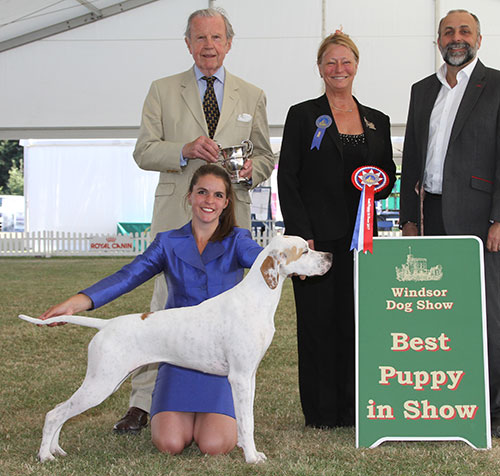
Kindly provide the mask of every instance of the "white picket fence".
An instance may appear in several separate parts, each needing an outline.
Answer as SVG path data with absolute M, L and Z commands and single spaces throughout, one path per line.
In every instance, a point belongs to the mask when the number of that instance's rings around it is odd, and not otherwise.
M 0 232 L 0 257 L 31 256 L 49 257 L 54 256 L 134 256 L 144 251 L 151 241 L 149 233 L 136 233 L 126 239 L 127 243 L 117 243 L 117 236 L 82 233 L 43 231 L 44 232 Z M 95 243 L 103 243 L 102 247 L 97 247 Z
M 145 232 L 132 234 L 127 237 L 86 233 L 42 231 L 44 232 L 0 232 L 0 257 L 37 256 L 41 257 L 64 256 L 134 256 L 143 252 L 151 242 L 151 236 L 149 232 Z M 253 238 L 262 246 L 266 246 L 272 237 L 279 232 L 273 221 L 265 221 L 262 225 L 252 230 Z

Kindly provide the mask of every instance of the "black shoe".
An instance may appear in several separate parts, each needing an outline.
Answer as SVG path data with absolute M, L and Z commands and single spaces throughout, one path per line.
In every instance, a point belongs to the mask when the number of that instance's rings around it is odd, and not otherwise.
M 113 430 L 115 433 L 122 434 L 127 433 L 134 434 L 138 434 L 143 428 L 147 426 L 148 422 L 148 413 L 137 407 L 130 407 L 125 415 L 114 425 Z
M 496 416 L 491 418 L 491 433 L 493 437 L 500 438 L 500 416 Z
M 334 429 L 337 425 L 321 422 L 306 422 L 305 426 L 311 428 L 325 430 Z

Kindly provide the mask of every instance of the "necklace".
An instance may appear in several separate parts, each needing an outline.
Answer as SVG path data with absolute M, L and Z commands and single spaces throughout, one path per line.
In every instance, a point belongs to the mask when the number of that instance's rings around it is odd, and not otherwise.
M 336 107 L 334 104 L 330 103 L 331 107 L 332 107 L 337 110 L 339 111 L 348 113 L 353 112 L 353 108 L 345 110 L 340 108 Z

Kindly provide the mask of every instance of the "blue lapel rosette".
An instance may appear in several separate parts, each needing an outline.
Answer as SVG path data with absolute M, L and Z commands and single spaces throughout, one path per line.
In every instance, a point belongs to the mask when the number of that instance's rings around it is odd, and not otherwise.
M 312 150 L 315 148 L 319 150 L 323 137 L 327 128 L 330 127 L 334 120 L 328 115 L 322 115 L 317 118 L 315 123 L 317 128 L 314 134 L 310 150 Z

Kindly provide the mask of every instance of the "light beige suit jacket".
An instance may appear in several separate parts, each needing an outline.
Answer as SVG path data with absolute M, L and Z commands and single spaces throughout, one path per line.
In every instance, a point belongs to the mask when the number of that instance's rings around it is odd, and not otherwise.
M 194 171 L 206 162 L 200 159 L 189 159 L 186 166 L 180 167 L 181 150 L 184 145 L 202 135 L 209 136 L 198 87 L 193 68 L 185 72 L 154 81 L 151 86 L 144 105 L 139 136 L 134 153 L 134 158 L 141 169 L 160 171 L 159 183 L 156 190 L 152 226 L 153 234 L 171 229 L 179 228 L 190 220 L 190 211 L 185 199 L 189 184 Z M 263 91 L 226 71 L 223 100 L 220 117 L 213 140 L 224 147 L 240 144 L 243 139 L 250 139 L 254 146 L 252 158 L 253 166 L 252 187 L 256 186 L 271 175 L 275 163 L 270 144 L 266 110 L 266 99 Z M 236 199 L 235 207 L 237 223 L 240 227 L 250 228 L 250 198 L 247 185 L 234 184 Z

